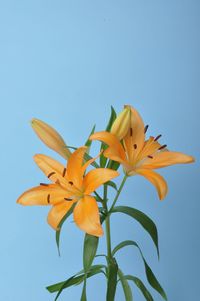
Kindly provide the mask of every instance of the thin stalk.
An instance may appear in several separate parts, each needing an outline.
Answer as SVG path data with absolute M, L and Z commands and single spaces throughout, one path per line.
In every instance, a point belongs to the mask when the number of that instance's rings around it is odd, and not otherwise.
M 106 233 L 107 249 L 107 255 L 108 259 L 112 257 L 111 251 L 112 252 L 111 246 L 111 242 L 110 227 L 110 219 L 108 215 L 105 220 L 106 228 Z M 107 213 L 108 210 L 107 205 L 107 185 L 104 185 L 104 199 L 103 206 Z
M 108 217 L 109 216 L 113 209 L 116 203 L 121 192 L 126 181 L 128 176 L 127 177 L 126 173 L 122 181 L 117 193 L 113 202 L 108 213 Z

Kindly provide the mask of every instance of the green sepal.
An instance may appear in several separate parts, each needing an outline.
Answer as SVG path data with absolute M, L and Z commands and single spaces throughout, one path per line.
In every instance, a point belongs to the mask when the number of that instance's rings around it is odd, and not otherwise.
M 141 280 L 137 277 L 130 275 L 125 275 L 124 277 L 128 280 L 133 281 L 138 288 L 139 288 L 146 300 L 147 301 L 154 301 L 153 297 L 152 296 L 149 291 Z
M 128 282 L 126 278 L 120 269 L 118 269 L 118 273 L 119 279 L 122 285 L 125 297 L 125 300 L 128 301 L 133 301 L 133 298 L 131 289 Z
M 113 249 L 112 254 L 113 255 L 115 255 L 117 251 L 118 251 L 126 246 L 132 246 L 130 245 L 137 247 L 140 253 L 144 263 L 146 275 L 147 279 L 149 283 L 163 298 L 163 299 L 167 301 L 167 297 L 165 292 L 156 278 L 151 269 L 147 263 L 140 248 L 136 242 L 131 240 L 127 240 L 120 243 Z
M 117 283 L 117 279 L 118 265 L 115 258 L 108 258 L 108 274 L 107 272 L 108 281 L 107 288 L 106 301 L 114 301 L 115 297 Z
M 58 230 L 56 230 L 56 243 L 58 251 L 59 257 L 60 255 L 60 236 L 62 227 L 65 221 L 72 213 L 75 206 L 75 204 L 74 204 L 62 219 L 60 223 L 59 222 Z
M 157 253 L 159 259 L 159 252 L 158 239 L 158 235 L 157 228 L 155 224 L 147 215 L 140 211 L 134 208 L 126 206 L 117 206 L 113 208 L 112 213 L 114 213 L 118 212 L 126 214 L 138 221 L 147 232 L 148 232 L 152 239 L 156 247 Z

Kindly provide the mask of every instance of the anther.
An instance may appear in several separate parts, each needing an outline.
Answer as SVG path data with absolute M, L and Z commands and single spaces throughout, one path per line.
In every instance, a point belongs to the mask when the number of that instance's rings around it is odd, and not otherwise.
M 64 198 L 64 200 L 68 201 L 72 201 L 72 199 L 68 198 Z
M 166 145 L 162 145 L 162 146 L 158 148 L 158 150 L 162 150 L 162 149 L 166 148 L 167 145 L 165 144 Z
M 41 186 L 48 186 L 48 184 L 44 183 L 40 183 Z
M 157 136 L 154 140 L 155 141 L 157 141 L 162 135 L 161 134 Z
M 144 129 L 144 133 L 146 133 L 148 129 L 149 125 L 146 125 Z
M 73 182 L 71 181 L 68 182 L 70 183 L 68 184 L 73 185 Z
M 47 177 L 50 178 L 53 174 L 54 176 L 55 172 L 51 172 Z
M 151 159 L 153 159 L 153 156 L 149 155 L 147 157 Z
M 133 130 L 134 129 L 130 128 L 130 136 L 134 135 L 133 134 Z
M 65 169 L 64 167 L 62 176 L 65 177 L 66 171 L 66 167 Z
M 50 194 L 48 194 L 47 197 L 47 202 L 50 203 Z
M 135 144 L 133 145 L 134 149 L 137 149 L 137 144 Z

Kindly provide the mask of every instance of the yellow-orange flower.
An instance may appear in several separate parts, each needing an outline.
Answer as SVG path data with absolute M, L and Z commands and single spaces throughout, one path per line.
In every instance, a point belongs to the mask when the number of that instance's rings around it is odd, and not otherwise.
M 85 163 L 83 163 L 84 159 L 84 155 L 87 149 L 86 147 L 80 147 L 69 158 L 66 168 L 59 162 L 45 155 L 39 154 L 35 155 L 34 159 L 37 164 L 53 184 L 45 184 L 41 183 L 41 185 L 33 188 L 25 192 L 18 198 L 17 202 L 23 205 L 53 205 L 48 215 L 48 222 L 54 229 L 58 229 L 59 224 L 64 216 L 69 211 L 73 204 L 76 204 L 73 212 L 74 220 L 77 226 L 88 234 L 99 236 L 103 235 L 103 230 L 100 222 L 98 206 L 96 200 L 91 194 L 102 184 L 118 176 L 118 172 L 110 169 L 100 168 L 94 169 L 85 174 L 86 168 L 96 159 L 91 159 Z
M 40 139 L 45 144 L 50 148 L 61 155 L 64 159 L 69 159 L 71 153 L 60 134 L 52 127 L 46 123 L 41 120 L 34 118 L 31 122 L 32 127 L 35 132 Z
M 123 138 L 121 144 L 119 137 L 111 133 L 105 131 L 97 132 L 90 136 L 90 140 L 99 140 L 107 144 L 108 148 L 104 152 L 105 157 L 109 158 L 122 164 L 125 172 L 129 176 L 138 174 L 143 176 L 155 186 L 158 192 L 160 199 L 163 199 L 167 193 L 167 184 L 162 176 L 154 171 L 152 170 L 175 164 L 182 163 L 189 163 L 194 162 L 194 158 L 185 154 L 179 152 L 169 151 L 166 149 L 166 145 L 161 145 L 158 141 L 161 136 L 151 137 L 145 141 L 145 136 L 148 126 L 145 127 L 142 119 L 138 112 L 130 106 L 131 111 L 130 118 L 130 125 L 126 133 Z

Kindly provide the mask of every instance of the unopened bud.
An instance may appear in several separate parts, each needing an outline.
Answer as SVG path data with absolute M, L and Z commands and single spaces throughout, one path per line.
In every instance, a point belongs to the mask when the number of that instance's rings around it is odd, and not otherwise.
M 63 157 L 68 160 L 71 154 L 71 153 L 60 134 L 48 124 L 38 119 L 33 118 L 31 122 L 32 127 L 37 135 L 42 141 L 45 144 L 50 148 L 61 155 Z
M 111 133 L 115 135 L 119 138 L 119 140 L 123 139 L 126 135 L 130 127 L 131 115 L 131 107 L 126 105 L 122 112 L 118 115 L 113 124 L 111 129 Z

